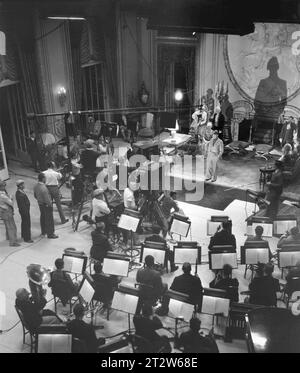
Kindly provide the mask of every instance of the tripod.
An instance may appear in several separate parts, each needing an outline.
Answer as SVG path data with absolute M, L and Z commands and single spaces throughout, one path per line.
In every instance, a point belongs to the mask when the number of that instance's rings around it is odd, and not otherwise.
M 139 250 L 134 248 L 133 245 L 133 233 L 134 233 L 131 229 L 130 232 L 130 248 L 126 249 L 125 248 L 125 253 L 128 254 L 130 254 L 130 269 L 131 269 L 135 266 L 139 264 L 133 260 L 139 255 Z

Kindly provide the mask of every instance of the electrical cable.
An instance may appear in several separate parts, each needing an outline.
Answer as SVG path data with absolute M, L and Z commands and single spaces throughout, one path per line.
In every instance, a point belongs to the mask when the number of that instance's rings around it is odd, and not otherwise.
M 8 329 L 2 330 L 0 330 L 0 334 L 4 334 L 9 332 L 17 326 L 21 321 L 20 320 L 16 322 L 13 326 Z
M 34 41 L 38 41 L 42 39 L 51 34 L 57 30 L 67 22 L 65 21 L 62 22 L 58 25 L 49 31 L 44 34 L 41 35 L 34 39 Z

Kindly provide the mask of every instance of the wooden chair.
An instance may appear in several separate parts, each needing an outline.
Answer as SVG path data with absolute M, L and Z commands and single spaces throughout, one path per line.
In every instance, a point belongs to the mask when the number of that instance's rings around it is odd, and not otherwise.
M 32 354 L 35 350 L 36 345 L 37 341 L 37 334 L 31 331 L 27 323 L 21 310 L 16 306 L 15 307 L 15 308 L 21 322 L 22 327 L 23 331 L 23 344 L 29 345 L 30 347 L 30 351 Z M 29 335 L 30 337 L 30 344 L 26 343 L 25 341 L 26 335 Z

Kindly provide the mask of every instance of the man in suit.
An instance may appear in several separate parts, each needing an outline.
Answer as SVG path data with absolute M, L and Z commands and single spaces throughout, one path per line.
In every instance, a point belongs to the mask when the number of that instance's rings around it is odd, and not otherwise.
M 48 238 L 53 239 L 59 238 L 55 234 L 54 228 L 53 211 L 52 202 L 50 194 L 45 184 L 45 176 L 43 172 L 38 175 L 38 182 L 34 188 L 34 196 L 37 200 L 39 205 L 40 211 L 40 215 L 41 235 L 44 236 L 47 234 Z
M 220 158 L 221 158 L 224 151 L 224 145 L 222 140 L 218 137 L 219 133 L 217 129 L 213 133 L 212 139 L 209 141 L 207 149 L 207 160 L 206 175 L 206 179 L 204 180 L 208 181 L 215 182 L 217 178 L 217 163 Z
M 217 232 L 211 237 L 209 246 L 209 250 L 213 250 L 214 245 L 215 246 L 222 245 L 230 245 L 234 247 L 235 250 L 236 248 L 236 240 L 235 236 L 231 233 L 231 222 L 222 222 L 222 226 L 218 228 Z
M 279 139 L 281 146 L 283 146 L 288 143 L 289 144 L 293 147 L 294 147 L 294 138 L 296 134 L 297 130 L 297 126 L 292 116 L 290 116 L 287 121 L 285 121 L 282 127 L 279 137 Z
M 30 203 L 29 199 L 24 190 L 25 187 L 24 180 L 19 180 L 16 182 L 17 188 L 16 195 L 16 199 L 19 211 L 21 218 L 21 236 L 24 240 L 24 241 L 28 243 L 32 243 L 33 241 L 31 238 L 31 229 L 30 208 Z
M 213 126 L 213 130 L 217 130 L 219 135 L 219 139 L 223 139 L 223 130 L 225 122 L 225 118 L 223 114 L 222 115 L 220 106 L 216 106 L 214 115 L 213 116 L 212 120 Z
M 268 189 L 268 191 L 266 195 L 266 200 L 270 202 L 270 203 L 267 208 L 266 212 L 266 216 L 272 218 L 270 219 L 274 219 L 277 215 L 279 207 L 279 202 L 280 204 L 279 198 L 283 191 L 283 164 L 280 160 L 276 160 L 275 163 L 275 171 L 272 176 L 271 181 L 267 183 Z
M 83 321 L 84 313 L 85 311 L 83 305 L 77 303 L 74 307 L 73 312 L 75 316 L 75 319 L 71 321 L 67 324 L 68 329 L 72 335 L 73 338 L 77 338 L 83 342 L 84 342 L 88 353 L 96 353 L 99 346 L 105 344 L 105 338 L 97 338 L 93 326 Z
M 154 257 L 148 254 L 145 258 L 145 264 L 144 268 L 139 269 L 136 276 L 136 281 L 142 284 L 140 288 L 140 304 L 137 309 L 137 313 L 139 313 L 142 304 L 146 302 L 150 304 L 155 305 L 158 299 L 162 298 L 162 306 L 155 312 L 162 316 L 168 313 L 167 299 L 163 296 L 167 290 L 167 284 L 163 283 L 160 273 L 154 269 Z
M 183 274 L 179 276 L 175 277 L 171 285 L 170 289 L 179 292 L 184 293 L 189 295 L 189 299 L 192 303 L 200 305 L 202 298 L 202 291 L 203 289 L 201 281 L 198 275 L 191 275 L 191 263 L 185 262 L 182 267 Z
M 105 223 L 101 221 L 96 223 L 96 228 L 95 230 L 91 232 L 92 242 L 93 243 L 90 252 L 91 259 L 92 258 L 101 262 L 103 261 L 103 260 L 106 256 L 108 251 L 112 251 L 112 248 L 109 241 L 108 240 L 107 236 L 104 234 L 105 230 Z
M 36 172 L 39 172 L 40 168 L 41 168 L 40 153 L 35 135 L 34 131 L 31 131 L 30 134 L 30 138 L 28 139 L 27 146 L 28 152 L 30 156 L 32 162 L 32 166 Z
M 82 151 L 81 156 L 81 163 L 83 167 L 83 173 L 89 175 L 94 176 L 96 169 L 96 164 L 97 158 L 102 154 L 99 152 L 95 151 L 93 145 L 94 141 L 90 139 L 86 141 L 86 149 Z
M 9 241 L 9 245 L 15 247 L 20 245 L 17 241 L 17 230 L 13 215 L 14 215 L 13 202 L 12 198 L 10 197 L 6 191 L 6 182 L 1 180 L 0 181 L 0 217 L 4 222 L 6 230 L 6 236 Z

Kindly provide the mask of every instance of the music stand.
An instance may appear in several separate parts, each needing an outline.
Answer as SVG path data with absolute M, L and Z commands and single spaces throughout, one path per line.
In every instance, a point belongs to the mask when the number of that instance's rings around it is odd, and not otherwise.
M 118 224 L 118 228 L 120 228 L 126 230 L 130 232 L 130 248 L 126 250 L 125 251 L 125 252 L 130 251 L 130 258 L 131 258 L 130 262 L 132 265 L 136 264 L 138 264 L 134 262 L 134 257 L 138 255 L 138 252 L 138 250 L 134 250 L 133 246 L 133 233 L 135 233 L 138 229 L 142 219 L 142 216 L 137 211 L 128 209 L 125 209 L 123 214 L 120 217 Z M 136 251 L 137 253 L 136 255 L 134 255 L 134 251 Z
M 136 312 L 137 305 L 139 300 L 139 291 L 138 289 L 122 285 L 119 285 L 118 289 L 114 292 L 111 308 L 128 314 L 128 331 L 130 335 L 131 330 L 130 321 L 130 315 L 133 314 L 133 316 Z
M 281 274 L 281 278 L 283 278 L 283 272 L 284 268 L 286 268 L 295 267 L 300 260 L 300 243 L 295 245 L 291 244 L 289 245 L 285 245 L 280 249 L 282 250 L 277 250 L 278 254 L 278 267 L 282 270 Z
M 207 235 L 210 236 L 214 235 L 216 232 L 218 227 L 224 222 L 226 222 L 231 221 L 228 216 L 211 216 L 211 220 L 207 220 Z
M 204 294 L 202 299 L 201 312 L 203 314 L 207 314 L 212 316 L 212 326 L 213 332 L 214 334 L 215 318 L 219 316 L 223 317 L 228 318 L 229 315 L 230 299 L 222 297 L 224 296 L 219 297 L 216 293 L 216 295 L 206 295 Z
M 41 325 L 39 329 L 39 333 L 37 333 L 36 341 L 36 345 L 35 349 L 37 353 L 72 353 L 72 335 L 68 331 L 66 325 Z
M 182 264 L 185 262 L 201 264 L 201 248 L 196 241 L 181 241 L 175 246 L 174 247 L 174 263 L 178 264 Z
M 154 258 L 155 262 L 164 266 L 165 267 L 167 266 L 166 247 L 165 243 L 161 242 L 157 242 L 149 241 L 145 240 L 145 241 L 142 245 L 140 256 L 140 262 L 144 264 L 145 258 L 148 255 L 152 255 Z
M 225 246 L 214 246 L 213 249 L 214 251 L 209 252 L 209 269 L 212 270 L 221 270 L 225 264 L 230 264 L 232 268 L 238 268 L 237 261 L 237 255 L 235 251 L 232 246 L 228 245 L 223 245 Z M 219 247 L 220 248 L 219 250 L 215 249 Z
M 125 277 L 128 277 L 129 269 L 130 259 L 123 256 L 123 258 L 121 257 L 117 257 L 108 255 L 103 261 L 103 273 L 110 275 Z
M 264 231 L 263 236 L 266 237 L 272 237 L 273 235 L 273 220 L 268 217 L 258 217 L 252 216 L 246 219 L 247 223 L 247 234 L 250 235 L 255 235 L 252 233 L 255 233 L 255 228 L 259 225 L 263 227 Z
M 170 232 L 171 234 L 174 233 L 179 235 L 181 241 L 181 237 L 187 237 L 188 234 L 190 230 L 191 224 L 191 222 L 188 217 L 178 214 L 174 214 L 172 217 L 172 218 L 170 226 Z
M 297 226 L 297 219 L 296 215 L 285 215 L 281 216 L 277 215 L 273 222 L 273 232 L 274 236 L 280 236 L 284 234 L 285 232 L 290 231 L 290 229 Z
M 75 274 L 75 275 L 76 280 L 78 276 L 84 274 L 86 270 L 87 262 L 88 259 L 86 255 L 84 255 L 73 253 L 69 252 L 71 253 L 65 253 L 61 256 L 64 261 L 64 271 Z
M 79 287 L 78 294 L 78 298 L 81 304 L 83 304 L 86 309 L 86 311 L 90 311 L 91 313 L 91 325 L 93 325 L 93 322 L 94 310 L 91 306 L 92 302 L 95 292 L 94 285 L 94 281 L 90 275 L 86 272 L 85 273 L 83 279 Z

